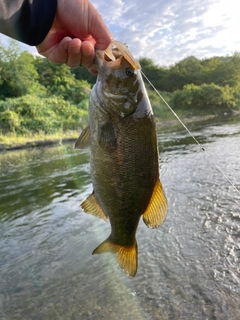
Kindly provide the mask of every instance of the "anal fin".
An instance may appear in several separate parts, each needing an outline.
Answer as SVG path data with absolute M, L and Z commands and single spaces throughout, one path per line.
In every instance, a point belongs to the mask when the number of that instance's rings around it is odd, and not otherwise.
M 164 221 L 166 217 L 168 207 L 167 200 L 164 193 L 160 180 L 158 179 L 154 187 L 153 193 L 147 208 L 143 214 L 143 220 L 148 227 L 151 228 L 156 228 L 160 226 Z
M 108 219 L 106 215 L 104 213 L 101 207 L 97 201 L 93 191 L 93 193 L 89 196 L 88 196 L 86 200 L 81 203 L 80 207 L 87 213 L 91 214 L 100 218 L 106 221 Z
M 114 253 L 116 254 L 116 258 L 119 265 L 122 270 L 128 275 L 132 277 L 136 276 L 137 268 L 137 244 L 136 240 L 135 240 L 133 245 L 127 246 L 123 246 L 116 244 L 112 242 L 108 239 L 107 239 L 103 242 L 94 250 L 92 254 L 99 254 L 107 252 Z

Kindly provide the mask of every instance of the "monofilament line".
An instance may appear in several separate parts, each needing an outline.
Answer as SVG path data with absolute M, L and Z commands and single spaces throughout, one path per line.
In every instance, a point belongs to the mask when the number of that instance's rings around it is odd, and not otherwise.
M 144 77 L 149 83 L 158 95 L 163 101 L 170 110 L 181 124 L 193 139 L 200 148 L 202 152 L 203 152 L 208 156 L 208 160 L 214 164 L 214 165 L 221 173 L 240 196 L 240 191 L 234 184 L 230 179 L 222 170 L 215 161 L 210 158 L 210 156 L 205 149 L 199 142 L 196 138 L 182 121 L 179 117 L 167 102 L 160 93 L 155 87 L 145 74 L 141 71 L 141 72 Z

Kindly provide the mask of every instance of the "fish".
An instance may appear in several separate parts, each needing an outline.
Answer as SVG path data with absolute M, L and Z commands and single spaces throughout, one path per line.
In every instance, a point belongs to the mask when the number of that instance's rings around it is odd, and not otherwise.
M 111 235 L 94 250 L 92 254 L 98 254 L 109 252 L 116 255 L 116 259 L 121 269 L 129 276 L 134 277 L 137 271 L 138 263 L 138 253 L 136 237 L 136 232 L 141 217 L 146 225 L 150 228 L 156 228 L 163 224 L 167 214 L 168 205 L 159 174 L 159 161 L 156 128 L 153 112 L 141 74 L 141 68 L 125 44 L 114 40 L 110 44 L 106 50 L 96 50 L 94 62 L 98 72 L 97 80 L 91 91 L 88 112 L 88 126 L 82 131 L 75 144 L 75 149 L 81 149 L 90 148 L 90 168 L 93 191 L 80 205 L 84 212 L 91 214 L 105 220 L 109 219 L 111 227 Z

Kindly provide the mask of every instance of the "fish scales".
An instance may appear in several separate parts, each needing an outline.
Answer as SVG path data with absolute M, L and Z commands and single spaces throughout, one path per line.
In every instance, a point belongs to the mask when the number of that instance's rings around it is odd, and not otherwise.
M 104 151 L 95 139 L 91 147 L 91 153 L 92 181 L 95 186 L 94 191 L 97 199 L 103 210 L 110 220 L 112 229 L 111 239 L 116 243 L 122 245 L 129 245 L 135 237 L 135 233 L 138 223 L 140 217 L 144 212 L 149 202 L 156 180 L 158 169 L 158 163 L 156 162 L 149 166 L 153 158 L 156 158 L 156 148 L 148 148 L 151 144 L 151 134 L 144 128 L 151 126 L 150 119 L 142 119 L 136 122 L 131 119 L 132 115 L 120 121 L 113 121 L 113 125 L 116 129 L 117 143 L 117 149 L 110 152 Z M 125 140 L 120 136 L 123 131 L 125 134 Z M 135 139 L 131 138 L 135 135 Z M 98 157 L 102 160 L 98 161 Z
M 167 203 L 159 178 L 159 166 L 156 129 L 152 110 L 137 63 L 124 58 L 124 50 L 129 50 L 117 42 L 117 49 L 112 50 L 115 61 L 109 60 L 103 51 L 97 51 L 95 60 L 99 75 L 96 83 L 91 92 L 89 107 L 89 125 L 80 135 L 75 145 L 76 148 L 90 147 L 90 159 L 91 175 L 93 186 L 93 193 L 81 205 L 84 211 L 105 219 L 109 218 L 111 227 L 111 234 L 93 253 L 111 252 L 116 254 L 119 265 L 129 276 L 135 276 L 137 269 L 137 254 L 136 231 L 141 215 L 146 225 L 153 228 L 160 226 L 166 217 Z

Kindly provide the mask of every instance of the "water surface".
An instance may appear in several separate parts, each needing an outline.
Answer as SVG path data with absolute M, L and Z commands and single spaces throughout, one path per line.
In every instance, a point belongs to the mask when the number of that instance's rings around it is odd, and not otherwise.
M 207 156 L 182 128 L 158 132 L 161 167 L 161 177 L 169 204 L 168 218 L 160 229 L 149 230 L 141 220 L 137 234 L 139 253 L 139 263 L 138 272 L 135 278 L 129 278 L 119 269 L 114 256 L 107 254 L 92 256 L 91 252 L 109 235 L 110 228 L 108 223 L 82 212 L 79 205 L 92 190 L 89 172 L 89 156 L 87 151 L 74 151 L 72 145 L 17 151 L 0 154 L 0 319 L 6 320 L 25 319 L 37 320 L 60 319 L 109 319 L 113 320 L 144 319 L 200 319 L 240 320 L 240 269 L 239 265 L 240 251 L 240 219 L 239 214 L 240 196 L 217 169 L 214 162 L 225 172 L 238 188 L 240 188 L 240 122 L 192 124 L 191 130 L 207 151 Z

